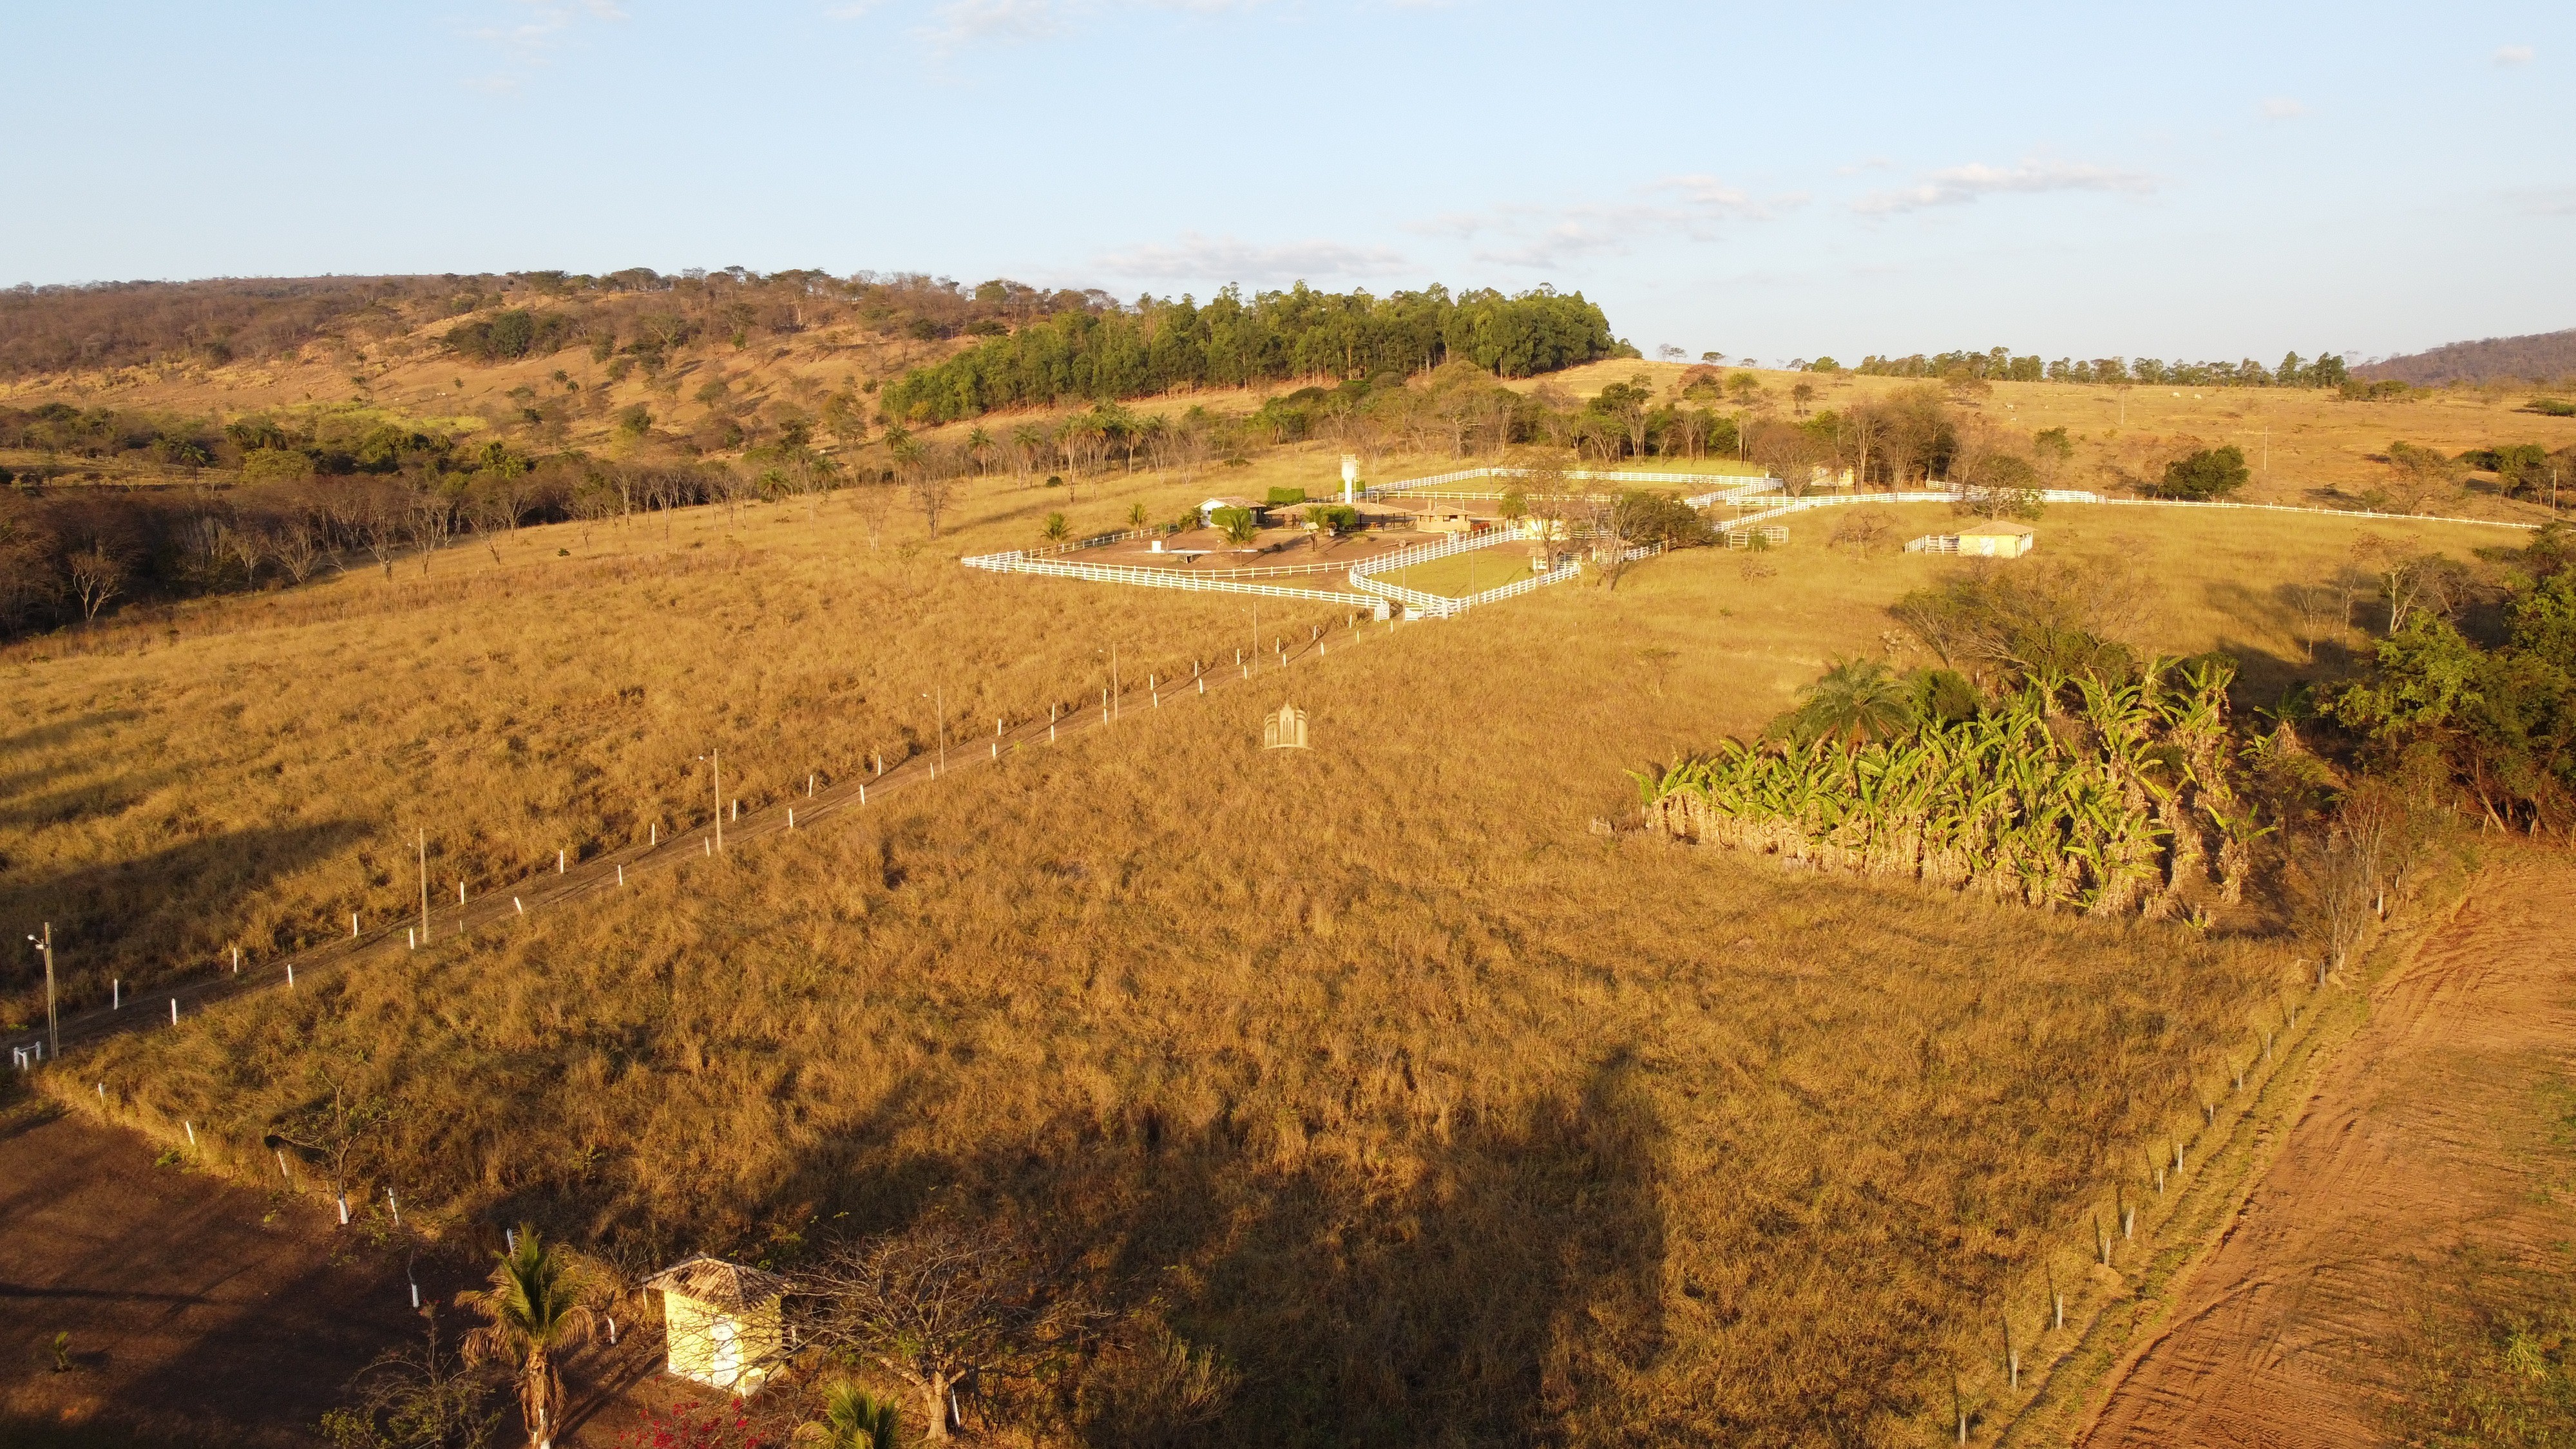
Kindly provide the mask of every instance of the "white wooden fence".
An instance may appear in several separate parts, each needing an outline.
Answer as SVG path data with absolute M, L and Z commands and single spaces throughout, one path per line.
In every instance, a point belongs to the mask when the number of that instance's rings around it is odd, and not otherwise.
M 1359 496 L 1374 499 L 1440 489 L 1446 485 L 1483 478 L 1556 479 L 1637 484 L 1725 484 L 1703 498 L 1717 498 L 1743 487 L 1780 486 L 1780 480 L 1763 474 L 1744 475 L 1613 470 L 1557 470 L 1507 467 L 1479 467 L 1361 489 Z M 1492 497 L 1500 494 L 1462 491 L 1451 496 Z M 1692 506 L 1708 506 L 1694 498 Z
M 1014 552 L 961 558 L 964 565 L 1002 573 L 1018 573 L 1139 586 L 1317 600 L 1370 609 L 1378 607 L 1375 596 L 1256 582 L 1233 576 L 1154 567 L 1073 563 Z
M 2403 514 L 2285 505 L 2221 501 L 2109 498 L 2083 490 L 2040 490 L 2041 503 L 2267 511 L 2337 518 L 2462 524 L 2532 531 L 2539 524 L 2421 514 Z M 1794 499 L 1781 495 L 1738 497 L 1734 504 L 1764 510 L 1735 519 L 1726 527 L 1739 528 L 1775 517 L 1819 507 L 1873 503 L 1956 503 L 1967 495 L 1961 490 L 1817 495 Z

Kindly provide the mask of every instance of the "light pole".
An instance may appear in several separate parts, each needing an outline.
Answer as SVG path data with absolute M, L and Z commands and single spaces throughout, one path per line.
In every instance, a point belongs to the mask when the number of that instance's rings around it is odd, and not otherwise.
M 923 693 L 920 698 L 934 702 L 936 712 L 935 731 L 937 746 L 936 768 L 944 771 L 945 732 L 944 685 L 937 686 L 936 693 Z
M 715 813 L 714 836 L 714 849 L 720 852 L 723 848 L 722 827 L 724 822 L 723 795 L 721 784 L 720 750 L 711 750 L 710 754 L 697 757 L 711 764 Z
M 43 925 L 43 938 L 31 935 L 26 939 L 36 944 L 44 957 L 46 981 L 46 995 L 48 1026 L 48 1058 L 59 1058 L 59 1042 L 53 949 L 51 943 L 50 922 Z

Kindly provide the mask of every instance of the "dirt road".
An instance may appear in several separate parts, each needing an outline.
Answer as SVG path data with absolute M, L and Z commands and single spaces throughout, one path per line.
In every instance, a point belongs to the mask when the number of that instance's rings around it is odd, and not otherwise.
M 0 1430 L 97 1420 L 161 1430 L 177 1442 L 303 1441 L 346 1378 L 380 1351 L 417 1333 L 399 1261 L 389 1262 L 333 1228 L 309 1202 L 288 1201 L 175 1166 L 153 1166 L 154 1147 L 133 1134 L 72 1117 L 41 1118 L 21 1111 L 0 1133 L 0 1311 Z M 73 1369 L 56 1374 L 47 1344 L 56 1333 L 69 1333 Z M 424 1264 L 424 1294 L 452 1293 L 459 1284 L 453 1271 L 431 1274 Z
M 2576 863 L 2530 859 L 2489 870 L 2458 915 L 2374 993 L 2370 1021 L 2321 1076 L 2315 1095 L 2219 1248 L 2180 1288 L 2170 1329 L 2136 1350 L 2084 1442 L 2092 1449 L 2160 1446 L 2290 1449 L 2383 1443 L 2378 1407 L 2392 1382 L 2382 1348 L 2404 1325 L 2432 1265 L 2468 1242 L 2512 1256 L 2570 1234 L 2571 1215 L 2540 1192 L 2532 1145 L 2546 1112 L 2538 1089 L 2576 1064 Z

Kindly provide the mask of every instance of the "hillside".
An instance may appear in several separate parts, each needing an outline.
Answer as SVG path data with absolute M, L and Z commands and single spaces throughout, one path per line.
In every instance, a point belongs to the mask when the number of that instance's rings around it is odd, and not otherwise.
M 491 895 L 552 864 L 708 821 L 710 748 L 748 812 L 927 753 L 1098 704 L 1117 669 L 1122 722 L 1052 749 L 1035 743 L 867 811 L 358 970 L 231 1002 L 81 1057 L 76 1093 L 157 1134 L 192 1122 L 210 1168 L 273 1171 L 254 1144 L 328 1073 L 359 1072 L 394 1114 L 357 1169 L 449 1241 L 476 1245 L 521 1217 L 648 1261 L 702 1248 L 793 1267 L 809 1245 L 942 1212 L 1035 1235 L 1065 1255 L 1132 1344 L 1169 1332 L 1243 1370 L 1223 1437 L 1274 1444 L 1759 1436 L 1789 1443 L 1857 1423 L 1879 1438 L 1941 1423 L 1951 1374 L 2001 1301 L 2035 1333 L 2040 1278 L 2079 1264 L 2082 1215 L 2180 1122 L 2293 972 L 2263 934 L 2056 916 L 1591 832 L 1634 797 L 1621 771 L 1759 724 L 1834 657 L 1890 651 L 1887 603 L 1957 564 L 1828 542 L 1821 520 L 1768 556 L 1704 550 L 1649 562 L 1615 591 L 1563 587 L 1452 623 L 1352 628 L 1333 609 L 1254 601 L 970 574 L 955 553 L 1030 543 L 1062 492 L 998 474 L 966 479 L 937 540 L 915 513 L 868 519 L 858 490 L 503 530 L 428 558 L 125 617 L 0 654 L 20 719 L 2 854 L 12 918 L 53 920 L 76 1007 L 128 985 L 252 961 L 417 908 L 413 842 L 425 831 L 434 891 Z M 2262 694 L 2343 660 L 2364 636 L 2300 612 L 2294 587 L 2336 575 L 2368 530 L 2350 520 L 2066 510 L 2047 516 L 2048 547 L 2073 560 L 2129 560 L 2156 585 L 2141 644 L 2239 650 Z M 1085 524 L 1176 513 L 1207 490 L 1177 467 L 1102 470 L 1083 486 Z M 1330 647 L 1251 689 L 1151 702 L 1138 690 L 1318 629 Z M 996 1384 L 976 1413 L 1098 1425 L 1121 1401 Z M 1250 459 L 1229 487 L 1323 483 L 1339 445 L 1318 439 Z M 1286 698 L 1313 711 L 1316 752 L 1260 752 L 1256 715 Z M 2426 525 L 2419 541 L 2473 561 L 2494 535 Z M 1892 510 L 1889 537 L 1943 527 L 1946 508 Z M 8 999 L 19 1021 L 36 1005 L 22 957 Z
M 2448 384 L 2529 381 L 2548 382 L 2564 388 L 2569 378 L 2576 378 L 2576 328 L 2554 332 L 2454 343 L 2415 353 L 2395 356 L 2354 368 L 2356 375 L 2367 378 L 2396 380 L 2419 386 L 2440 386 Z

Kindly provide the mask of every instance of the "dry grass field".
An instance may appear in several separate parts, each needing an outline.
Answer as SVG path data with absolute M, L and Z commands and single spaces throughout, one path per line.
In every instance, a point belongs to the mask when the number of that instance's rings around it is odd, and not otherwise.
M 2514 443 L 2539 443 L 2554 451 L 2576 443 L 2576 418 L 2544 416 L 2522 410 L 2533 390 L 2521 386 L 2448 389 L 2391 400 L 2344 400 L 2332 391 L 2310 389 L 2190 388 L 1997 382 L 1985 393 L 1956 397 L 1954 403 L 2010 436 L 2066 427 L 2077 450 L 2061 486 L 2101 488 L 2106 466 L 2151 473 L 2169 455 L 2229 444 L 2242 448 L 2255 475 L 2239 496 L 2241 501 L 2351 507 L 2356 496 L 2386 483 L 2390 471 L 2384 455 L 2397 440 L 2450 453 Z M 1858 399 L 1881 399 L 1925 383 L 1901 378 L 1773 372 L 1755 371 L 1779 417 L 1795 414 L 1788 392 L 1802 381 L 1815 387 L 1814 408 L 1841 408 Z M 1580 398 L 1642 373 L 1661 390 L 1671 390 L 1685 369 L 1676 362 L 1604 361 L 1512 385 L 1522 390 L 1551 385 Z M 2545 522 L 2547 510 L 2472 488 L 2469 493 L 2427 512 Z M 2576 508 L 2576 478 L 2564 480 L 2564 507 Z
M 823 1239 L 941 1213 L 1020 1222 L 1072 1253 L 1099 1294 L 1221 1352 L 1245 1372 L 1222 1437 L 1250 1443 L 1910 1443 L 1948 1422 L 1952 1374 L 1985 1383 L 1999 1313 L 2035 1333 L 2042 1276 L 2082 1281 L 2085 1218 L 2191 1108 L 2296 973 L 2256 912 L 2218 928 L 2085 921 L 1778 869 L 1588 828 L 1634 801 L 1621 770 L 1760 725 L 1835 656 L 1903 650 L 1884 605 L 1957 561 L 1827 547 L 1831 513 L 1795 517 L 1785 550 L 1686 552 L 1641 564 L 1615 591 L 1569 585 L 1449 622 L 1365 627 L 1267 686 L 1136 710 L 1111 729 L 958 774 L 864 814 L 298 991 L 254 996 L 84 1055 L 70 1097 L 158 1131 L 192 1120 L 215 1161 L 239 1160 L 325 1065 L 387 1093 L 397 1117 L 356 1170 L 459 1236 L 523 1217 L 655 1255 L 703 1249 L 789 1263 Z M 958 749 L 1051 708 L 1096 709 L 1113 651 L 1129 688 L 1252 643 L 1251 600 L 970 573 L 955 554 L 1032 543 L 1058 492 L 979 483 L 941 540 L 898 516 L 877 543 L 843 500 L 531 529 L 306 588 L 147 611 L 0 652 L 15 715 L 0 827 L 8 921 L 52 920 L 75 991 L 206 966 L 237 942 L 263 957 L 416 906 L 415 829 L 442 897 L 707 818 L 709 749 L 747 810 L 935 744 L 934 695 Z M 2244 652 L 2252 700 L 2362 642 L 2339 622 L 2315 651 L 2281 590 L 2346 568 L 2360 522 L 2221 512 L 2055 508 L 2040 522 L 2044 556 L 2126 558 L 2155 586 L 2141 645 Z M 1207 482 L 1138 473 L 1082 489 L 1083 531 L 1193 504 Z M 1257 713 L 1289 699 L 1313 711 L 1314 751 L 1262 753 Z M 1233 492 L 1330 474 L 1320 448 L 1264 457 Z M 2408 537 L 2468 559 L 2519 534 L 2411 524 Z M 1265 636 L 1345 624 L 1327 607 L 1264 601 Z M 1950 521 L 1928 508 L 1891 510 L 1896 540 Z M 1036 1432 L 1114 1441 L 1117 1425 L 1077 1420 Z M 9 1010 L 39 1011 L 19 957 Z

